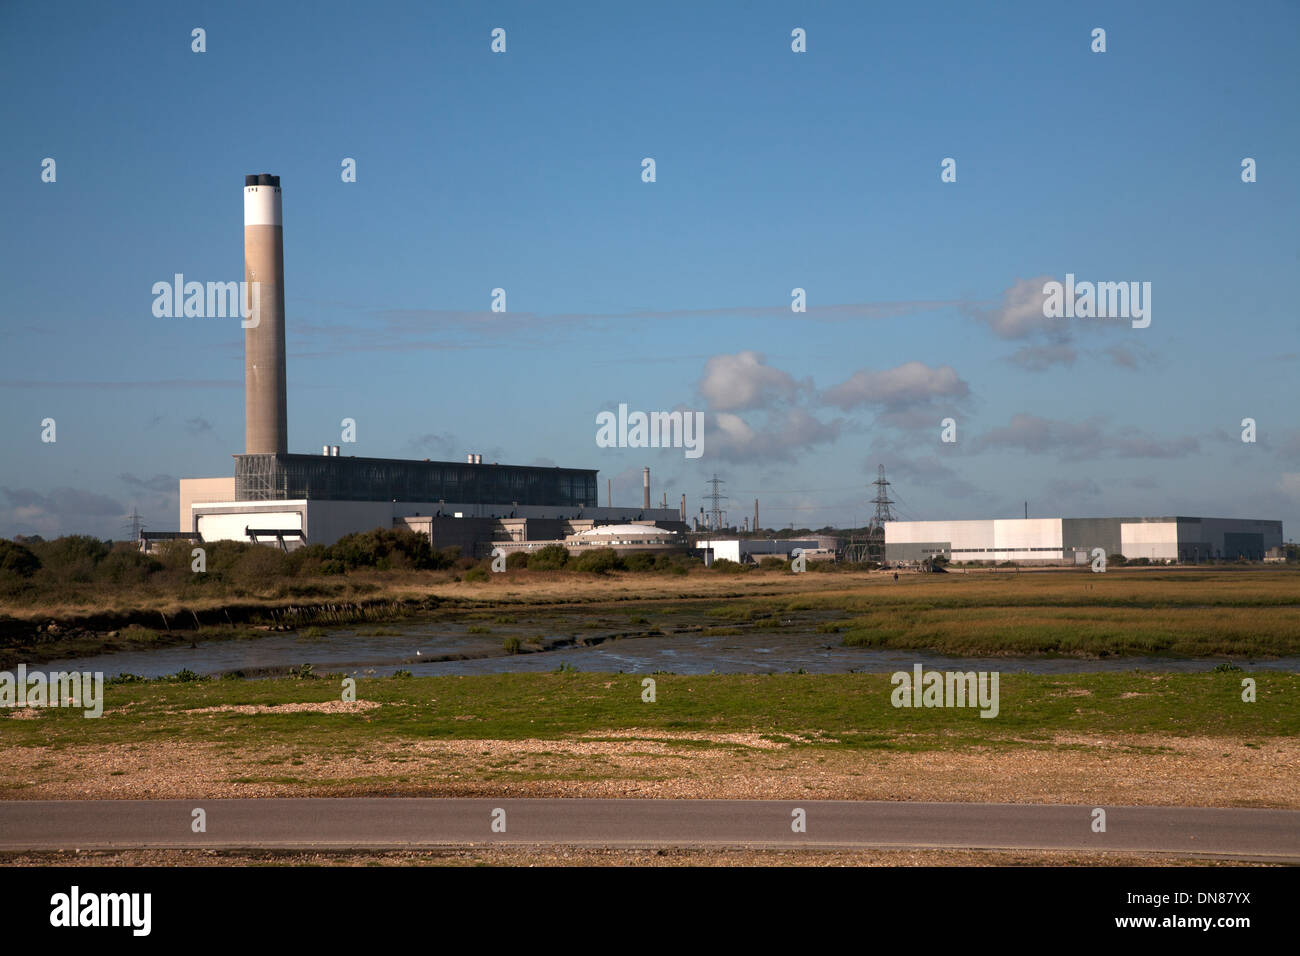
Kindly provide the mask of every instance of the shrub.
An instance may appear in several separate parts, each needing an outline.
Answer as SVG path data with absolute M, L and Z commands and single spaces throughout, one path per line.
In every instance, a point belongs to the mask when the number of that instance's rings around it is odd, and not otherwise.
M 507 570 L 526 569 L 529 565 L 529 555 L 525 552 L 512 552 L 507 555 L 506 562 L 506 566 Z
M 598 548 L 580 555 L 568 565 L 574 570 L 599 574 L 606 574 L 613 571 L 622 569 L 623 563 L 614 549 L 610 548 Z
M 321 558 L 338 560 L 348 569 L 359 567 L 422 569 L 444 567 L 442 553 L 435 555 L 426 535 L 404 529 L 380 529 L 367 532 L 349 534 L 327 548 Z
M 783 570 L 788 569 L 790 563 L 780 557 L 770 556 L 765 556 L 759 562 L 759 567 L 764 570 Z
M 741 564 L 724 558 L 714 560 L 712 567 L 716 572 L 727 574 L 744 573 L 747 567 Z
M 289 555 L 272 545 L 249 545 L 244 553 L 238 556 L 236 567 L 232 576 L 237 583 L 252 587 L 271 584 L 288 575 L 290 567 Z
M 433 554 L 432 570 L 446 570 L 457 566 L 462 557 L 462 549 L 457 545 L 442 548 Z
M 50 542 L 31 542 L 31 549 L 47 573 L 60 580 L 78 582 L 89 582 L 97 566 L 110 553 L 110 543 L 93 537 L 82 535 L 62 536 Z
M 100 564 L 96 572 L 97 577 L 117 585 L 125 585 L 143 583 L 152 575 L 163 570 L 164 564 L 152 556 L 142 553 L 130 544 L 116 547 Z
M 529 555 L 528 564 L 529 570 L 549 571 L 563 569 L 568 562 L 569 554 L 565 547 L 558 544 L 544 546 Z
M 86 535 L 71 535 L 58 538 L 50 542 L 45 542 L 37 546 L 43 554 L 43 563 L 55 569 L 72 566 L 86 561 L 95 566 L 108 555 L 111 547 L 109 542 Z
M 0 575 L 5 575 L 24 578 L 30 578 L 41 566 L 41 562 L 34 552 L 22 544 L 6 539 L 0 539 Z
M 634 572 L 647 572 L 655 569 L 657 565 L 656 555 L 650 552 L 634 552 L 623 556 L 623 565 L 626 570 Z
M 521 642 L 517 636 L 512 635 L 506 637 L 503 642 L 503 647 L 507 654 L 513 655 L 519 653 Z
M 1124 555 L 1116 553 L 1107 556 L 1107 564 L 1121 566 L 1125 565 L 1128 561 Z
M 463 579 L 468 582 L 475 582 L 486 581 L 490 578 L 490 573 L 485 567 L 475 565 L 465 572 Z

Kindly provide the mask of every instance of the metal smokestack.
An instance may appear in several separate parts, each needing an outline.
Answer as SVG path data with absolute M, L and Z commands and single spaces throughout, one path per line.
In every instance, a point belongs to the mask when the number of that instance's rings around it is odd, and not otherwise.
M 643 472 L 643 509 L 648 511 L 651 507 L 650 494 L 650 471 L 649 467 L 644 467 Z
M 287 405 L 283 270 L 283 237 L 280 177 L 267 174 L 245 176 L 244 199 L 245 277 L 248 286 L 248 316 L 245 332 L 245 354 L 246 454 L 287 453 Z
M 683 493 L 681 497 L 680 513 L 682 522 L 687 521 L 686 508 L 686 497 Z

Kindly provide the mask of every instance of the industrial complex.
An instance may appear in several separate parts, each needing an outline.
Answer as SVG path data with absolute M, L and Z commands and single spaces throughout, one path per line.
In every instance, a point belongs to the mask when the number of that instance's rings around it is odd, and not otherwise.
M 320 454 L 289 453 L 288 434 L 282 202 L 279 176 L 260 174 L 244 178 L 245 279 L 250 290 L 249 318 L 244 324 L 246 442 L 231 476 L 180 480 L 178 533 L 142 533 L 142 547 L 168 537 L 269 543 L 288 550 L 308 543 L 331 544 L 350 533 L 399 527 L 427 535 L 434 547 L 459 546 L 466 555 L 527 552 L 555 543 L 576 554 L 595 547 L 631 551 L 692 551 L 710 564 L 715 558 L 753 564 L 766 556 L 789 557 L 795 549 L 812 559 L 869 560 L 904 566 L 944 561 L 1073 565 L 1090 563 L 1096 552 L 1158 562 L 1264 560 L 1282 547 L 1282 525 L 1277 521 L 1190 517 L 1042 518 L 899 522 L 890 510 L 883 467 L 877 479 L 876 511 L 865 544 L 822 535 L 780 541 L 728 536 L 716 474 L 712 480 L 711 509 L 686 525 L 686 496 L 677 508 L 651 507 L 649 468 L 645 468 L 641 508 L 598 506 L 597 470 L 484 463 L 475 452 L 458 462 L 340 456 L 338 446 L 324 445 Z M 754 531 L 759 527 L 755 500 Z
M 650 508 L 649 472 L 646 468 L 642 508 L 598 506 L 597 470 L 484 463 L 481 455 L 469 453 L 465 463 L 340 456 L 338 446 L 324 446 L 321 455 L 288 452 L 282 201 L 280 177 L 262 173 L 244 178 L 245 277 L 249 288 L 259 290 L 244 330 L 246 439 L 244 453 L 235 456 L 234 476 L 180 479 L 178 535 L 207 541 L 226 540 L 274 543 L 289 549 L 307 543 L 331 544 L 346 534 L 400 526 L 428 533 L 435 547 L 458 545 L 468 554 L 482 554 L 497 545 L 545 544 L 588 533 L 601 524 L 624 523 L 653 529 L 648 537 L 671 547 L 684 547 L 685 523 L 681 509 Z M 600 534 L 589 534 L 582 542 L 601 539 Z

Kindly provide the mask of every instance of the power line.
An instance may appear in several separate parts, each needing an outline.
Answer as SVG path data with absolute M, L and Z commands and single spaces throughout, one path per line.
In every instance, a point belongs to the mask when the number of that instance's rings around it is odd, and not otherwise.
M 839 491 L 855 491 L 859 490 L 861 486 L 855 484 L 850 486 L 840 486 L 831 488 L 809 489 L 736 489 L 738 493 L 763 495 L 764 494 L 801 493 L 819 493 Z

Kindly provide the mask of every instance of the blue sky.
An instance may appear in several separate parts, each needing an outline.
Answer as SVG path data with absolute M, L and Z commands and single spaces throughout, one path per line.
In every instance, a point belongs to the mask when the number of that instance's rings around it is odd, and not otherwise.
M 174 528 L 176 477 L 230 474 L 243 442 L 242 335 L 236 320 L 154 318 L 152 285 L 180 273 L 198 282 L 242 279 L 242 176 L 263 171 L 282 176 L 286 251 L 290 451 L 317 452 L 355 418 L 359 454 L 598 467 L 623 502 L 640 498 L 640 467 L 652 467 L 655 493 L 698 509 L 712 473 L 725 479 L 738 517 L 759 497 L 765 526 L 865 523 L 876 464 L 884 464 L 909 518 L 1037 515 L 1207 515 L 1282 519 L 1289 539 L 1300 521 L 1300 418 L 1294 393 L 1300 341 L 1294 290 L 1300 277 L 1300 8 L 1293 3 L 1001 4 L 717 3 L 713 4 L 374 3 L 369 5 L 236 3 L 0 4 L 3 303 L 0 307 L 0 534 L 121 533 L 124 513 L 137 506 L 151 528 Z M 1069 272 L 1080 280 L 1151 282 L 1152 325 L 1041 317 L 1033 296 Z M 622 402 L 633 409 L 705 412 L 705 452 L 597 448 L 595 415 Z M 790 312 L 792 288 L 806 289 L 808 312 Z M 495 287 L 506 289 L 507 313 L 488 311 Z M 957 442 L 940 442 L 942 418 L 957 421 Z M 1242 158 L 1256 159 L 1258 181 L 1241 182 Z M 1245 417 L 1258 421 L 1258 442 L 1240 441 Z M 793 28 L 807 30 L 807 53 L 791 52 Z M 1092 28 L 1106 29 L 1106 53 L 1090 51 Z M 943 158 L 956 159 L 957 182 L 940 182 Z M 357 182 L 341 181 L 342 158 L 357 160 Z M 206 53 L 191 52 L 192 28 L 206 29 Z M 57 442 L 40 442 L 45 417 L 57 420 Z M 506 53 L 490 51 L 493 28 L 506 29 Z M 643 157 L 655 158 L 657 182 L 641 181 Z M 57 181 L 41 182 L 43 158 L 56 159 Z

